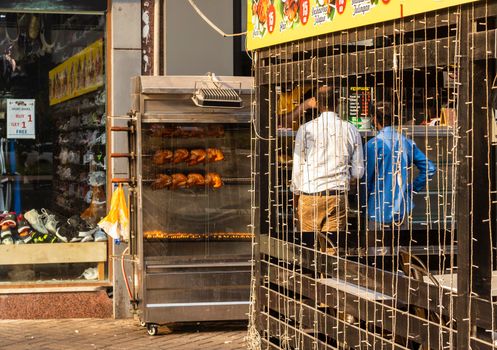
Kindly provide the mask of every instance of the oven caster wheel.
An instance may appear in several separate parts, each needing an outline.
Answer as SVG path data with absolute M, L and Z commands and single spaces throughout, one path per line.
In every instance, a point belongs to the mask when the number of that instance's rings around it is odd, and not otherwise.
M 158 333 L 158 325 L 156 324 L 152 324 L 150 323 L 146 325 L 147 327 L 147 333 L 151 336 L 156 336 Z

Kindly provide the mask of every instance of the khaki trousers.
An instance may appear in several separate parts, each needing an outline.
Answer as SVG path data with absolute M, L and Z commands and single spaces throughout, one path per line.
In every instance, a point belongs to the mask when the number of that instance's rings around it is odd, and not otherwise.
M 318 237 L 319 247 L 322 252 L 327 252 L 330 254 L 336 254 L 336 249 L 329 244 L 326 239 L 327 233 L 337 233 L 346 229 L 346 219 L 347 199 L 346 195 L 302 195 L 299 197 L 298 210 L 298 220 L 300 232 L 307 235 L 315 233 Z

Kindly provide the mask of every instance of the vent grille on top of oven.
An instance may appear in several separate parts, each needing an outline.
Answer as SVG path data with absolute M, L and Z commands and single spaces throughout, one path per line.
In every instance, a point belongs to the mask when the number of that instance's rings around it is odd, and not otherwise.
M 244 105 L 239 93 L 238 94 L 233 88 L 226 86 L 223 82 L 214 80 L 214 76 L 211 76 L 211 81 L 207 82 L 196 82 L 194 93 L 192 99 L 195 104 L 200 107 L 234 108 L 240 108 Z M 197 85 L 205 85 L 202 87 Z

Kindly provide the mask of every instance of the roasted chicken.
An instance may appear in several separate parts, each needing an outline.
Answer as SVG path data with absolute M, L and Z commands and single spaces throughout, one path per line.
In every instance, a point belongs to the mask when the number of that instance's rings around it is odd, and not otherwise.
M 208 126 L 206 131 L 206 135 L 209 137 L 223 137 L 224 135 L 224 130 L 223 126 L 215 125 L 211 126 Z
M 187 183 L 187 178 L 184 174 L 180 173 L 176 173 L 172 175 L 172 182 L 171 189 L 184 188 L 186 187 Z
M 173 158 L 173 152 L 170 150 L 157 150 L 154 155 L 152 161 L 155 165 L 160 165 L 171 162 Z
M 335 6 L 335 0 L 324 0 L 324 3 L 327 7 L 327 13 L 329 16 L 332 10 Z M 374 2 L 377 6 L 378 3 L 378 0 L 370 0 L 373 5 Z
M 284 4 L 284 13 L 287 17 L 290 22 L 293 22 L 297 17 L 299 9 L 299 1 L 297 0 L 287 0 Z
M 224 160 L 224 156 L 223 152 L 219 149 L 215 148 L 208 148 L 207 151 L 207 157 L 209 162 L 218 162 Z
M 192 166 L 200 163 L 205 162 L 207 156 L 207 152 L 205 150 L 201 149 L 194 149 L 190 151 L 190 156 L 188 160 L 188 165 Z
M 176 164 L 186 161 L 189 157 L 189 152 L 187 149 L 181 148 L 174 151 L 173 159 L 173 163 Z
M 205 186 L 205 179 L 203 175 L 196 173 L 189 173 L 187 177 L 187 181 L 186 185 L 187 187 L 200 186 Z
M 215 137 L 220 137 L 224 136 L 224 130 L 223 126 L 216 125 L 205 127 L 197 127 L 199 126 L 191 127 L 168 126 L 162 125 L 152 125 L 149 132 L 152 136 L 157 137 L 175 137 L 186 138 L 190 137 L 192 138 Z
M 205 128 L 201 127 L 183 127 L 185 128 L 181 128 L 181 133 L 183 137 L 203 137 L 205 134 Z
M 207 173 L 205 177 L 205 184 L 213 188 L 218 188 L 222 187 L 223 183 L 221 177 L 218 173 L 210 172 L 211 173 Z
M 257 7 L 256 12 L 260 23 L 264 24 L 266 22 L 267 18 L 268 9 L 270 4 L 270 1 L 268 0 L 259 0 L 257 4 Z
M 173 180 L 171 176 L 164 174 L 160 174 L 158 178 L 153 182 L 151 187 L 152 187 L 153 190 L 156 190 L 168 188 L 173 184 Z
M 175 127 L 153 124 L 150 130 L 152 136 L 159 137 L 172 137 L 175 132 L 177 128 Z

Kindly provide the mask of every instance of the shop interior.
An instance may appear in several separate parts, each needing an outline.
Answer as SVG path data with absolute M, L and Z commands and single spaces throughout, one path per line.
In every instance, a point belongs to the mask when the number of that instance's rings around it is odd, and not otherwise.
M 318 83 L 314 81 L 297 82 L 275 86 L 275 117 L 272 123 L 275 124 L 277 158 L 276 169 L 279 175 L 279 181 L 291 182 L 292 160 L 295 134 L 301 125 L 319 116 L 319 111 L 315 108 L 308 109 L 302 113 L 292 114 L 304 100 L 317 97 L 319 87 L 324 84 L 335 89 L 340 96 L 341 103 L 335 109 L 342 119 L 350 121 L 359 131 L 364 145 L 377 134 L 373 120 L 377 112 L 375 106 L 378 101 L 389 101 L 394 107 L 394 128 L 400 133 L 414 140 L 416 144 L 438 168 L 440 173 L 428 182 L 425 194 L 428 194 L 428 199 L 421 194 L 414 197 L 414 209 L 411 216 L 401 226 L 402 230 L 423 232 L 431 229 L 440 232 L 437 222 L 445 221 L 445 225 L 450 226 L 450 220 L 446 222 L 447 210 L 450 210 L 452 159 L 451 153 L 446 151 L 452 146 L 455 127 L 455 105 L 452 96 L 454 89 L 447 77 L 453 73 L 452 67 L 445 67 L 445 70 L 438 72 L 430 68 L 423 71 L 416 70 L 403 72 L 403 83 L 401 88 L 393 86 L 396 79 L 392 71 L 387 71 L 362 77 L 351 77 L 347 79 L 331 79 Z M 357 232 L 361 226 L 363 231 L 376 229 L 365 219 L 365 205 L 363 195 L 365 191 L 364 182 L 360 181 L 352 186 L 348 194 L 350 211 L 348 217 L 350 230 Z M 293 196 L 281 190 L 285 213 L 279 213 L 281 227 L 289 228 L 287 224 L 293 221 Z M 334 243 L 356 248 L 366 248 L 365 234 L 358 234 L 360 239 Z M 409 181 L 413 180 L 419 172 L 414 168 L 409 174 Z M 436 198 L 443 190 L 445 203 Z M 442 210 L 431 210 L 427 219 L 428 208 L 442 207 Z M 438 242 L 438 234 L 429 236 L 434 242 Z M 426 239 L 420 239 L 419 245 L 427 244 Z M 288 123 L 293 118 L 293 124 Z
M 72 217 L 72 228 L 82 224 L 91 231 L 106 213 L 106 104 L 104 51 L 105 43 L 105 15 L 23 13 L 2 13 L 0 17 L 0 145 L 1 180 L 0 189 L 0 212 L 12 213 L 17 219 L 10 227 L 12 242 L 17 250 L 14 261 L 0 264 L 0 283 L 28 281 L 36 282 L 97 279 L 103 278 L 103 266 L 97 268 L 91 257 L 85 257 L 79 261 L 69 258 L 62 247 L 51 247 L 45 243 L 75 244 L 96 243 L 95 231 L 87 237 L 66 236 L 62 239 L 52 231 L 37 240 L 26 239 L 22 242 L 19 224 L 20 216 L 34 210 L 45 223 L 49 215 L 56 220 L 58 229 Z M 7 114 L 7 100 L 34 99 L 35 105 L 34 116 L 35 132 L 32 138 L 7 138 L 10 126 Z M 33 244 L 48 247 L 38 249 L 54 249 L 49 253 L 57 256 L 50 262 L 26 258 Z M 30 222 L 30 232 L 37 231 Z M 88 246 L 80 249 L 91 251 L 92 247 Z M 107 240 L 105 235 L 99 238 L 102 242 Z M 65 264 L 64 260 L 73 262 Z
M 494 42 L 495 4 L 483 2 L 335 32 L 306 39 L 286 42 L 258 50 L 255 73 L 257 82 L 259 166 L 256 178 L 259 182 L 261 213 L 267 212 L 259 222 L 258 286 L 260 333 L 268 346 L 299 348 L 377 348 L 438 349 L 446 347 L 471 347 L 490 348 L 495 345 L 494 313 L 495 293 L 495 157 L 496 133 L 495 110 L 496 72 Z M 336 112 L 358 127 L 363 145 L 375 137 L 383 137 L 381 147 L 370 164 L 392 168 L 374 171 L 373 184 L 384 182 L 382 189 L 395 188 L 395 183 L 402 183 L 406 189 L 378 202 L 364 200 L 364 178 L 348 191 L 347 226 L 337 233 L 333 228 L 327 233 L 318 228 L 311 232 L 312 243 L 304 242 L 296 219 L 294 197 L 289 188 L 292 181 L 292 168 L 297 162 L 293 155 L 296 132 L 301 123 L 318 118 L 319 112 L 298 113 L 295 126 L 280 122 L 307 97 L 316 96 L 316 92 L 323 84 L 339 90 L 341 104 Z M 402 143 L 403 150 L 391 141 L 397 137 L 393 132 L 378 132 L 371 127 L 373 107 L 384 101 L 394 105 L 394 131 L 413 141 L 436 167 L 433 177 L 422 182 L 415 192 L 410 186 L 418 174 L 414 162 L 406 166 L 401 157 L 410 155 L 411 142 Z M 402 211 L 404 220 L 383 224 L 368 212 L 372 203 L 381 210 L 411 196 L 415 209 Z M 311 144 L 320 142 L 319 133 L 306 130 Z M 392 145 L 389 153 L 380 153 Z M 326 202 L 315 200 L 307 205 Z M 282 103 L 289 96 L 294 101 Z M 323 171 L 325 181 L 330 173 Z

